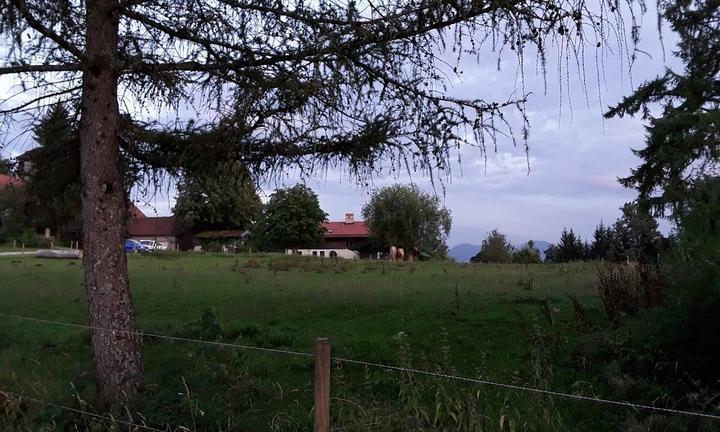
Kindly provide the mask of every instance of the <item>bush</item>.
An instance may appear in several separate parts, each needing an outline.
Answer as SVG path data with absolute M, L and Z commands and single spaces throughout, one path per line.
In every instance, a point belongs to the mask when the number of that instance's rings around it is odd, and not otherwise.
M 17 246 L 20 247 L 23 245 L 30 248 L 46 247 L 50 247 L 50 239 L 36 233 L 33 228 L 25 228 L 22 233 L 15 237 L 10 240 L 17 240 Z
M 618 325 L 623 317 L 634 315 L 639 311 L 660 305 L 664 300 L 664 280 L 658 266 L 649 264 L 627 265 L 610 264 L 603 267 L 599 266 L 597 272 L 598 279 L 597 283 L 599 293 L 609 320 L 614 326 Z

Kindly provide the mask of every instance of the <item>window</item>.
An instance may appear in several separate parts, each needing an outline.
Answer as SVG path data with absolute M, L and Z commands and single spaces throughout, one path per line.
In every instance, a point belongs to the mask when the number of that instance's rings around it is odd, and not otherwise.
M 317 251 L 312 251 L 312 255 L 315 256 L 317 256 Z
M 323 257 L 325 256 L 325 251 L 320 251 L 320 256 Z

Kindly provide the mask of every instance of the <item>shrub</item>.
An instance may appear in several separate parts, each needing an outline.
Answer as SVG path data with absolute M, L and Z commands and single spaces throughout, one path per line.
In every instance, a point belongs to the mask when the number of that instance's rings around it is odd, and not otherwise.
M 597 272 L 597 284 L 599 293 L 609 320 L 616 327 L 623 317 L 634 315 L 639 311 L 661 305 L 665 298 L 665 284 L 659 266 L 651 264 L 627 265 L 610 264 L 605 266 L 599 266 Z
M 26 247 L 34 248 L 39 247 L 49 247 L 50 243 L 49 239 L 43 236 L 36 233 L 34 229 L 30 228 L 25 228 L 20 235 L 13 240 L 17 240 L 18 246 L 23 245 Z

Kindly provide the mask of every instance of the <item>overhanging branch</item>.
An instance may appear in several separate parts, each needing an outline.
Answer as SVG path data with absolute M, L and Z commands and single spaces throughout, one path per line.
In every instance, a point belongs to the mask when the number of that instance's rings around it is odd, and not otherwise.
M 43 65 L 28 65 L 6 66 L 0 67 L 0 75 L 4 75 L 39 72 L 77 72 L 82 70 L 82 66 L 78 63 L 71 64 Z
M 64 49 L 73 55 L 79 60 L 85 60 L 85 55 L 81 50 L 44 25 L 36 18 L 32 14 L 29 9 L 25 0 L 11 0 L 12 2 L 31 28 L 53 41 L 60 47 Z

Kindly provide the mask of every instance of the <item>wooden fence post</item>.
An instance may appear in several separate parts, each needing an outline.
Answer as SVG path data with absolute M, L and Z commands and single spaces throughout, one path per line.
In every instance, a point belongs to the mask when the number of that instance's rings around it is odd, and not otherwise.
M 330 396 L 330 382 L 331 348 L 328 338 L 317 338 L 315 345 L 315 371 L 314 394 L 315 413 L 314 432 L 330 432 L 329 408 Z

